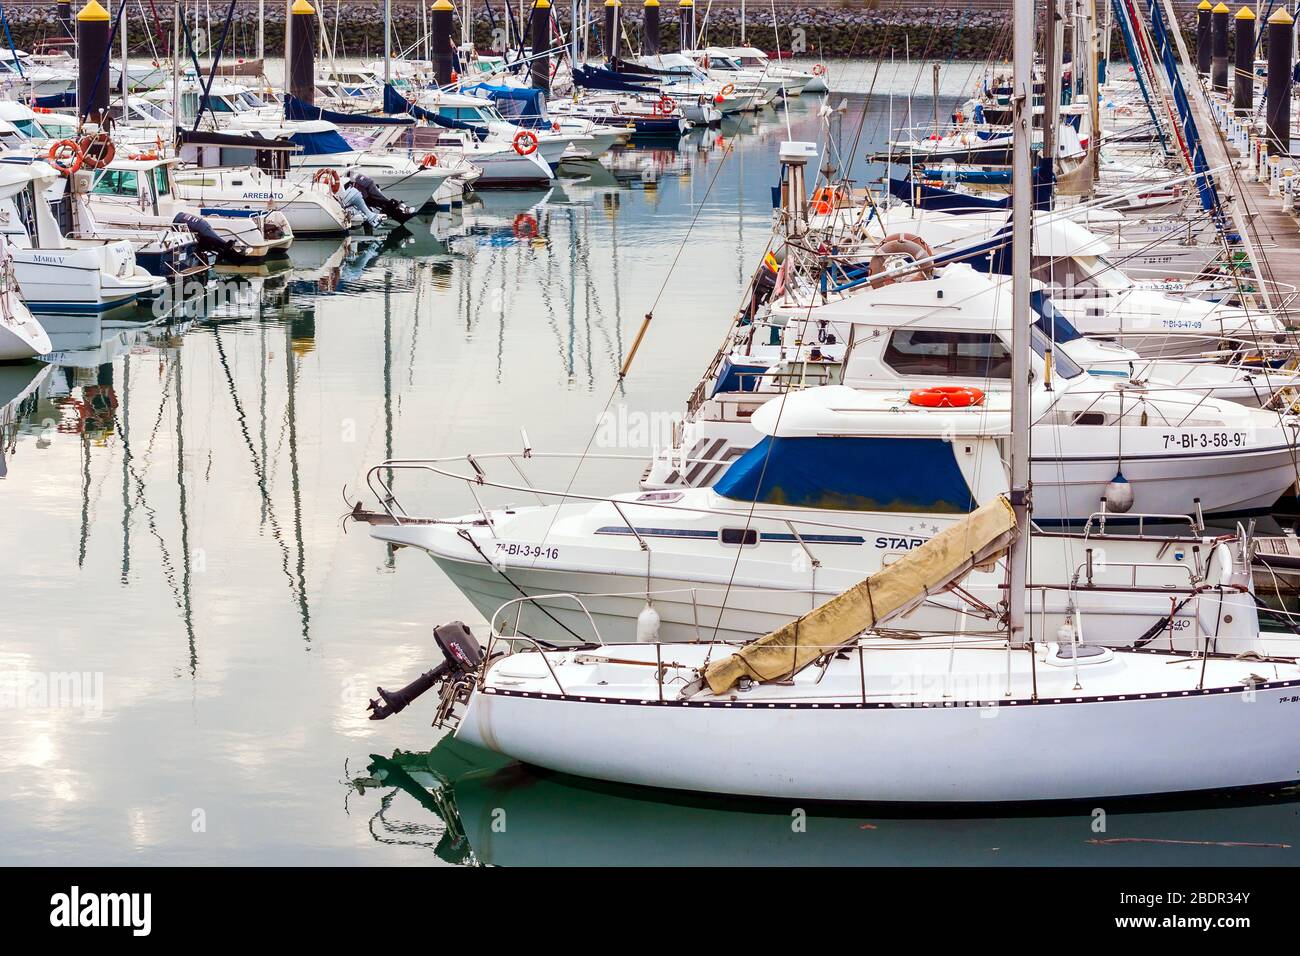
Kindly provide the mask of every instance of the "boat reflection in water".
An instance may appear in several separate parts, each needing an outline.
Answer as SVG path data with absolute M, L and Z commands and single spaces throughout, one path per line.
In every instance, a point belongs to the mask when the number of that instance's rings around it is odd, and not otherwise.
M 551 866 L 884 865 L 1203 865 L 1208 866 L 1291 865 L 1300 860 L 1300 791 L 1244 794 L 1214 802 L 1110 803 L 1024 810 L 1025 816 L 935 816 L 935 809 L 777 803 L 693 795 L 601 783 L 535 769 L 446 736 L 430 751 L 371 757 L 366 776 L 353 778 L 348 785 L 379 804 L 370 818 L 370 832 L 377 842 L 429 846 L 442 861 L 459 865 Z

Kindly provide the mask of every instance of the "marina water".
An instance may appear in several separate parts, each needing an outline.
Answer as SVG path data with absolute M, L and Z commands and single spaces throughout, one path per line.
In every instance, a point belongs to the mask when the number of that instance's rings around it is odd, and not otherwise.
M 343 520 L 373 460 L 523 449 L 639 455 L 662 443 L 716 347 L 769 237 L 778 143 L 830 134 L 847 156 L 879 148 L 910 105 L 918 125 L 951 110 L 975 67 L 946 67 L 936 107 L 928 64 L 877 78 L 874 62 L 838 66 L 838 86 L 856 91 L 826 120 L 818 96 L 684 137 L 678 147 L 632 147 L 541 192 L 488 192 L 458 212 L 419 217 L 390 237 L 294 242 L 288 263 L 267 271 L 222 273 L 202 300 L 157 323 L 148 312 L 51 323 L 57 351 L 50 365 L 4 369 L 6 396 L 31 389 L 3 428 L 6 476 L 0 486 L 5 639 L 0 644 L 0 860 L 9 863 L 855 863 L 1290 864 L 1300 843 L 1300 806 L 1283 797 L 1199 807 L 1083 808 L 1025 816 L 928 818 L 844 808 L 791 807 L 640 792 L 542 774 L 436 740 L 424 701 L 401 718 L 376 725 L 364 716 L 376 684 L 403 681 L 436 661 L 430 628 L 451 619 L 483 626 L 465 599 L 422 553 L 389 553 Z M 631 460 L 548 474 L 594 492 L 632 488 L 642 465 Z M 451 515 L 464 490 L 399 475 L 400 490 Z M 655 317 L 629 378 L 620 385 L 617 373 L 645 312 Z M 882 168 L 861 166 L 858 181 L 879 177 Z

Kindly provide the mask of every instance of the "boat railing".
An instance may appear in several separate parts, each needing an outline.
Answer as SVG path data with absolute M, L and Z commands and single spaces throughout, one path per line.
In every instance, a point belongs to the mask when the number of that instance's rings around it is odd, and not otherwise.
M 367 485 L 391 522 L 396 525 L 453 523 L 448 520 L 411 515 L 398 499 L 384 473 L 402 471 L 423 472 L 460 482 L 466 486 L 474 499 L 479 519 L 495 539 L 499 537 L 492 513 L 480 493 L 484 488 L 532 496 L 541 504 L 575 502 L 609 505 L 621 517 L 644 551 L 651 551 L 650 545 L 627 516 L 625 508 L 646 509 L 682 515 L 712 515 L 732 518 L 748 530 L 771 525 L 787 528 L 797 525 L 807 537 L 819 532 L 848 532 L 865 537 L 872 534 L 898 536 L 900 529 L 790 515 L 786 508 L 769 513 L 760 505 L 739 510 L 679 504 L 669 498 L 691 489 L 673 488 L 644 492 L 634 499 L 584 493 L 567 488 L 553 489 L 540 487 L 529 480 L 520 463 L 525 460 L 645 462 L 644 456 L 631 454 L 558 452 L 540 453 L 527 448 L 522 452 L 502 452 L 479 455 L 469 454 L 429 459 L 392 459 L 372 466 L 367 473 Z M 522 483 L 490 478 L 485 465 L 503 461 L 512 466 Z M 733 459 L 691 458 L 691 463 L 729 466 Z M 453 470 L 455 464 L 467 465 L 471 472 Z M 797 536 L 797 542 L 807 550 L 807 543 Z
M 1116 533 L 1122 536 L 1132 537 L 1131 523 L 1135 518 L 1137 522 L 1137 537 L 1142 538 L 1146 537 L 1146 522 L 1172 523 L 1178 525 L 1185 523 L 1189 526 L 1189 538 L 1200 538 L 1203 534 L 1203 521 L 1199 519 L 1199 499 L 1196 499 L 1198 516 L 1194 517 L 1184 514 L 1140 512 L 1122 512 L 1100 511 L 1091 513 L 1085 523 L 1082 535 L 1085 544 L 1091 539 L 1109 536 L 1106 527 L 1107 520 L 1124 522 L 1126 530 Z M 1169 538 L 1169 534 L 1162 534 L 1160 538 Z

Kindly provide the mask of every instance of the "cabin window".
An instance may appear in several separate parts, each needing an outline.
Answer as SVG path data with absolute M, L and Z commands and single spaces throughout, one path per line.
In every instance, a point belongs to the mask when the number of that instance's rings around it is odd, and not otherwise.
M 153 175 L 156 194 L 160 197 L 167 196 L 170 192 L 167 170 L 167 166 L 159 166 L 154 169 Z
M 1053 366 L 1054 374 L 1062 378 L 1071 379 L 1083 373 L 1082 368 L 1069 357 L 1060 347 L 1053 348 Z M 1032 349 L 1041 358 L 1045 358 L 1046 350 L 1053 345 L 1040 326 L 1036 323 L 1030 330 L 1030 340 Z
M 110 169 L 104 171 L 92 187 L 92 192 L 98 194 L 128 196 L 134 198 L 138 195 L 138 176 L 136 170 L 116 170 Z
M 714 493 L 738 501 L 787 506 L 843 510 L 967 514 L 977 505 L 949 442 L 938 438 L 919 439 L 872 437 L 766 437 L 729 466 L 714 486 Z
M 757 545 L 758 541 L 758 531 L 751 528 L 722 528 L 719 533 L 721 543 L 725 545 L 746 547 Z
M 1099 426 L 1105 424 L 1105 418 L 1104 414 L 1096 412 L 1082 412 L 1075 416 L 1073 424 L 1089 426 Z
M 904 375 L 962 376 L 984 378 L 1010 378 L 1011 356 L 1009 348 L 994 334 L 939 331 L 919 329 L 893 331 L 884 355 L 884 362 L 895 371 Z

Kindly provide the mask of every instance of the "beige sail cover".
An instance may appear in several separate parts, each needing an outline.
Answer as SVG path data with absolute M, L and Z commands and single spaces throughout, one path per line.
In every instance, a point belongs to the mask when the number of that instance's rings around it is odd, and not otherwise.
M 703 675 L 713 695 L 725 694 L 742 676 L 761 681 L 784 679 L 829 651 L 854 639 L 859 634 L 913 607 L 958 580 L 975 567 L 991 563 L 1004 553 L 1016 536 L 1016 519 L 1005 496 L 999 496 L 876 573 L 795 621 L 748 644 L 728 658 L 711 662 Z

